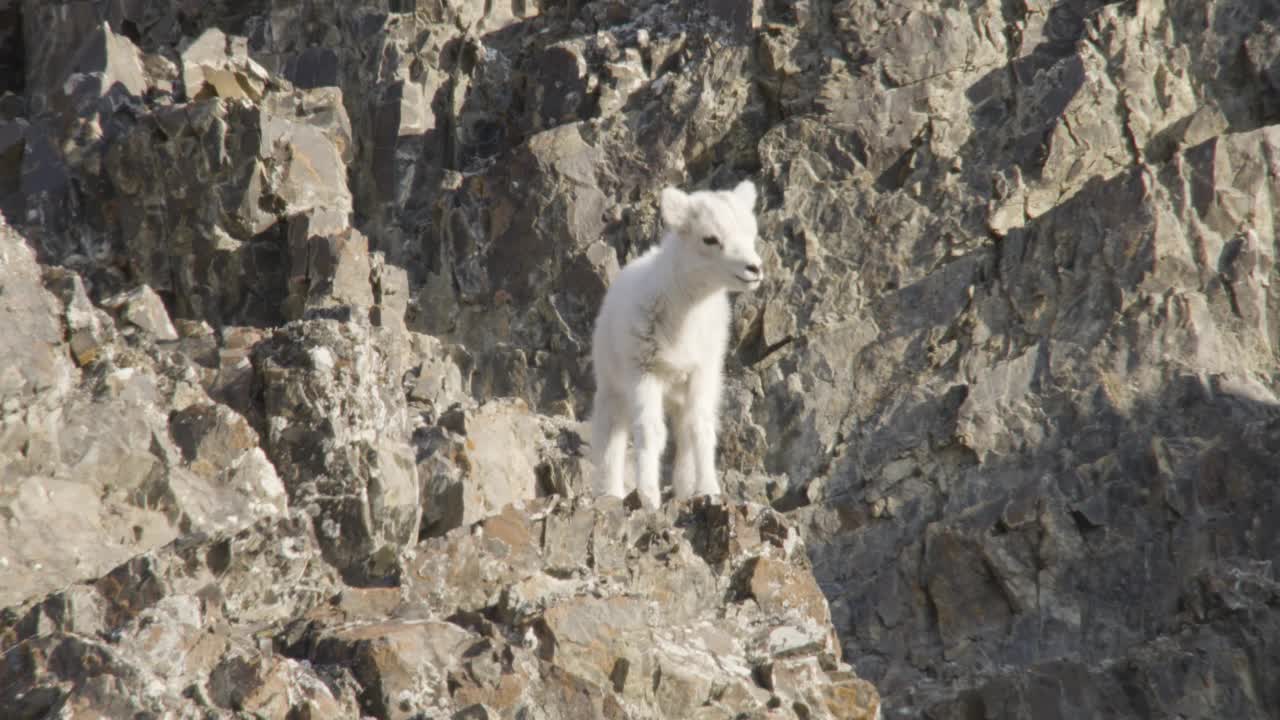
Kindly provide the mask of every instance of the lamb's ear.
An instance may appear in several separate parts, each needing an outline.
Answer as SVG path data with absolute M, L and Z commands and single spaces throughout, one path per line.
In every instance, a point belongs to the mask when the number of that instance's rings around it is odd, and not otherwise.
M 753 208 L 757 197 L 757 192 L 753 183 L 749 180 L 743 180 L 736 186 L 732 192 L 736 200 L 743 206 L 749 210 Z
M 690 196 L 675 187 L 667 187 L 661 192 L 660 201 L 660 210 L 664 225 L 668 228 L 673 229 L 680 228 L 686 224 L 691 207 Z

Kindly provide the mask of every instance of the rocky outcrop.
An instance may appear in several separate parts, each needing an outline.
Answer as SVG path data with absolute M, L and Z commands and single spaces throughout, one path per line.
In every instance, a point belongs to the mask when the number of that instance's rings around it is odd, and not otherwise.
M 0 633 L 6 653 L 0 701 L 15 718 L 41 718 L 62 713 L 128 717 L 139 713 L 228 716 L 237 711 L 277 717 L 293 712 L 358 718 L 357 687 L 347 674 L 330 675 L 272 651 L 271 635 L 261 633 L 280 617 L 292 617 L 325 600 L 340 583 L 335 571 L 322 561 L 309 520 L 298 512 L 289 516 L 261 521 L 238 532 L 187 536 L 171 544 L 137 556 L 92 581 L 80 583 L 4 611 Z
M 0 473 L 0 605 L 15 679 L 0 690 L 30 717 L 57 706 L 117 715 L 181 707 L 202 713 L 494 717 L 545 704 L 566 718 L 840 714 L 875 705 L 839 658 L 884 692 L 887 717 L 1265 717 L 1277 712 L 1276 516 L 1277 424 L 1276 166 L 1280 155 L 1280 8 L 1251 0 L 978 0 L 974 2 L 438 2 L 180 3 L 0 0 Z M 728 502 L 648 514 L 584 502 L 581 425 L 591 394 L 587 357 L 592 317 L 614 273 L 655 239 L 661 186 L 724 187 L 748 175 L 758 184 L 767 284 L 736 302 L 719 456 Z M 251 567 L 299 579 L 268 599 Z M 252 621 L 203 587 L 262 605 Z M 247 549 L 287 539 L 297 556 Z M 112 599 L 111 582 L 153 599 Z M 175 647 L 198 669 L 174 675 Z
M 810 573 L 803 543 L 775 512 L 758 506 L 697 504 L 664 514 L 630 513 L 620 504 L 550 500 L 521 511 L 510 508 L 481 522 L 418 545 L 410 554 L 400 587 L 346 587 L 329 563 L 305 512 L 259 522 L 238 532 L 188 537 L 133 558 L 104 575 L 5 611 L 0 626 L 7 662 L 0 669 L 0 702 L 18 719 L 72 711 L 116 716 L 151 712 L 190 716 L 434 717 L 661 718 L 783 717 L 876 718 L 880 702 L 874 688 L 843 664 L 825 600 Z
M 0 542 L 0 566 L 7 581 L 0 588 L 0 605 L 8 605 L 78 580 L 94 577 L 136 554 L 189 534 L 238 528 L 287 511 L 284 486 L 246 418 L 211 400 L 183 359 L 160 345 L 174 329 L 163 306 L 150 301 L 156 295 L 146 286 L 105 306 L 119 308 L 118 319 L 91 304 L 79 276 L 60 268 L 40 268 L 25 240 L 7 225 L 0 225 L 0 287 L 3 293 L 4 337 L 0 342 L 3 413 L 0 417 L 0 513 L 6 527 Z

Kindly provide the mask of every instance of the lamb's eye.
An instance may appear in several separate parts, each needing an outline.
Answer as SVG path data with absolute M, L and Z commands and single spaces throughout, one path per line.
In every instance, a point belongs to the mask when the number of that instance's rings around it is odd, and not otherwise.
M 719 238 L 715 236 L 707 236 L 702 239 L 703 244 L 707 246 L 715 246 L 720 244 Z

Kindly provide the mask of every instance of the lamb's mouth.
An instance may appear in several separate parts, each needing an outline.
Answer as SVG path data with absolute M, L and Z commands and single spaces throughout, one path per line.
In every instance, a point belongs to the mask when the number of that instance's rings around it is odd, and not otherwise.
M 762 282 L 762 277 L 745 277 L 738 274 L 737 278 L 744 284 L 752 288 L 759 286 Z

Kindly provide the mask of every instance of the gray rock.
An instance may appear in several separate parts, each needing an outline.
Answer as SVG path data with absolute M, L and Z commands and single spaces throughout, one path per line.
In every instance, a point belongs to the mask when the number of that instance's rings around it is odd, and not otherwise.
M 850 676 L 839 679 L 838 647 L 826 619 L 826 602 L 807 572 L 801 543 L 769 510 L 745 505 L 728 509 L 704 505 L 680 508 L 670 520 L 659 516 L 623 515 L 619 506 L 560 503 L 527 516 L 510 509 L 479 524 L 472 532 L 455 531 L 422 544 L 406 575 L 410 601 L 392 614 L 406 614 L 414 603 L 491 619 L 509 628 L 461 654 L 465 669 L 452 673 L 463 685 L 453 692 L 454 702 L 483 702 L 505 717 L 529 702 L 547 702 L 545 694 L 569 680 L 593 689 L 592 712 L 611 716 L 610 706 L 631 707 L 639 716 L 682 717 L 703 705 L 729 716 L 767 703 L 814 717 L 875 717 L 879 700 L 869 685 Z M 758 684 L 756 669 L 790 653 L 815 660 L 810 684 L 778 684 L 772 693 Z M 615 538 L 608 547 L 624 552 L 629 573 L 600 552 L 603 537 Z M 557 672 L 531 676 L 519 668 L 538 659 Z M 817 638 L 813 645 L 781 645 L 774 640 L 786 635 Z M 708 610 L 726 593 L 732 605 L 724 615 Z M 507 660 L 486 668 L 488 651 Z M 755 539 L 726 547 L 720 540 L 750 537 Z M 444 664 L 429 660 L 407 665 L 420 669 Z M 556 702 L 553 717 L 570 714 Z M 519 645 L 503 638 L 523 637 Z M 810 635 L 810 626 L 825 629 Z
M 436 426 L 417 433 L 418 475 L 422 483 L 422 514 L 425 534 L 437 535 L 495 514 L 510 506 L 521 507 L 536 498 L 552 493 L 568 497 L 586 490 L 582 486 L 581 454 L 561 445 L 561 432 L 577 433 L 565 423 L 534 414 L 521 400 L 498 400 L 471 409 L 458 405 L 441 414 Z
M 315 561 L 318 549 L 305 516 L 266 520 L 242 531 L 178 542 L 135 558 L 98 578 L 6 610 L 0 621 L 0 647 L 15 661 L 0 669 L 0 702 L 23 717 L 37 717 L 60 708 L 107 715 L 137 712 L 172 712 L 230 717 L 234 710 L 264 714 L 313 713 L 355 716 L 358 712 L 354 683 L 340 675 L 324 675 L 302 663 L 276 655 L 254 636 L 269 617 L 303 612 L 333 590 L 338 579 L 327 565 Z
M 181 55 L 182 82 L 187 96 L 195 101 L 213 96 L 233 100 L 245 99 L 252 101 L 262 100 L 270 80 L 269 73 L 249 56 L 246 38 L 227 37 L 220 29 L 212 28 L 207 30 L 183 49 Z
M 292 322 L 253 349 L 255 383 L 261 390 L 260 412 L 267 455 L 279 471 L 292 507 L 305 508 L 313 517 L 326 559 L 341 569 L 350 582 L 358 584 L 382 581 L 395 570 L 384 565 L 388 552 L 393 558 L 401 546 L 417 539 L 420 516 L 417 470 L 410 448 L 408 418 L 400 380 L 403 371 L 396 355 L 382 345 L 394 339 L 386 330 L 370 327 L 367 323 L 317 319 Z
M 339 92 L 330 88 L 307 91 L 282 90 L 263 98 L 261 106 L 228 100 L 216 95 L 147 115 L 105 151 L 105 175 L 118 197 L 111 216 L 124 241 L 130 270 L 159 292 L 174 296 L 173 309 L 177 316 L 206 319 L 216 324 L 279 321 L 284 317 L 285 301 L 294 290 L 287 278 L 308 276 L 310 252 L 292 253 L 286 241 L 286 218 L 314 212 L 326 213 L 325 236 L 344 234 L 351 201 L 344 174 L 350 146 L 350 129 Z M 311 239 L 314 229 L 300 238 L 303 243 Z
M 55 112 L 85 115 L 99 111 L 97 101 L 110 94 L 139 97 L 146 91 L 148 85 L 139 50 L 131 40 L 120 33 L 100 17 L 92 5 L 85 3 L 23 4 L 26 11 L 23 21 L 25 34 L 47 38 L 46 42 L 27 46 L 25 90 L 34 113 Z
M 236 528 L 286 511 L 283 485 L 258 445 L 258 437 L 241 416 L 212 402 L 189 374 L 173 368 L 169 355 L 126 347 L 114 333 L 109 315 L 91 306 L 77 275 L 52 268 L 42 273 L 23 239 L 7 227 L 0 229 L 0 270 L 12 350 L 7 350 L 0 401 L 0 476 L 5 480 L 0 505 L 5 531 L 0 542 L 0 565 L 6 578 L 0 600 L 5 606 L 65 584 L 99 575 L 118 563 L 183 534 Z M 134 310 L 143 294 L 123 302 L 124 314 L 141 324 Z M 163 307 L 152 308 L 166 324 Z
M 142 285 L 132 291 L 103 300 L 102 305 L 118 314 L 121 320 L 148 333 L 157 341 L 172 341 L 178 339 L 178 334 L 170 319 L 162 299 L 148 286 Z
M 20 235 L 8 225 L 0 225 L 0 290 L 5 301 L 0 305 L 1 321 L 7 329 L 0 341 L 0 352 L 6 359 L 0 374 L 0 396 L 6 416 L 16 412 L 42 395 L 50 395 L 53 404 L 63 397 L 75 380 L 74 366 L 61 346 L 64 336 L 58 302 L 43 286 L 35 255 Z
M 668 515 L 626 514 L 615 500 L 599 504 L 549 502 L 522 512 L 511 508 L 478 524 L 420 544 L 406 555 L 407 571 L 401 588 L 349 588 L 325 561 L 311 520 L 299 511 L 234 532 L 187 538 L 136 557 L 100 577 L 8 609 L 0 617 L 0 648 L 12 661 L 0 668 L 0 701 L 29 717 L 67 706 L 86 712 L 170 712 L 232 718 L 233 713 L 282 714 L 329 713 L 394 718 L 431 714 L 443 717 L 664 717 L 735 717 L 768 704 L 779 718 L 878 718 L 880 697 L 840 661 L 825 601 L 809 573 L 802 542 L 777 514 L 759 506 L 698 504 L 670 509 Z M 593 526 L 622 532 L 612 549 L 623 552 L 632 571 L 611 564 L 585 540 Z
M 66 340 L 73 360 L 82 367 L 101 361 L 110 361 L 114 349 L 113 342 L 116 338 L 115 323 L 107 313 L 95 307 L 88 297 L 83 280 L 78 273 L 59 267 L 47 267 L 42 268 L 43 284 L 59 301 L 63 309 L 62 318 L 66 328 Z M 166 322 L 168 318 L 166 313 L 163 317 Z

